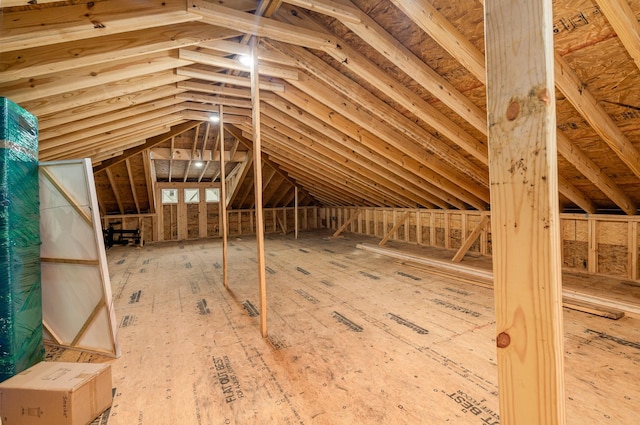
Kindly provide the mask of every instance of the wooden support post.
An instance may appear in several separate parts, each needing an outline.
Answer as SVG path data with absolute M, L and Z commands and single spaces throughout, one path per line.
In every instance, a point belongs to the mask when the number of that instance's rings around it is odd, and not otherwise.
M 276 232 L 277 230 L 277 211 L 274 207 L 271 211 L 272 213 L 273 232 Z
M 460 262 L 464 256 L 468 251 L 472 245 L 477 239 L 480 235 L 491 218 L 487 215 L 483 215 L 480 221 L 471 233 L 468 238 L 464 241 L 462 245 L 453 258 L 451 262 Z
M 468 215 L 466 212 L 462 212 L 464 213 L 461 213 L 461 243 L 462 245 L 467 238 L 468 224 Z
M 219 201 L 220 209 L 220 215 L 222 216 L 221 227 L 222 244 L 223 246 L 222 253 L 223 279 L 224 287 L 228 289 L 228 266 L 227 262 L 228 254 L 228 223 L 226 198 L 226 183 L 225 158 L 224 154 L 225 150 L 224 135 L 224 124 L 223 107 L 221 103 L 218 107 L 219 119 L 219 135 L 220 145 L 219 149 L 220 155 L 220 197 Z
M 286 236 L 287 233 L 288 226 L 287 219 L 287 214 L 286 207 L 284 207 L 282 208 L 283 216 L 283 231 Z
M 164 241 L 164 206 L 162 202 L 162 196 L 161 189 L 156 188 L 156 199 L 158 199 L 158 205 L 156 211 L 156 218 L 157 236 L 156 241 Z
M 365 209 L 365 234 L 367 235 L 371 235 L 371 219 L 370 214 L 371 210 L 367 209 L 366 211 Z
M 404 240 L 405 242 L 409 242 L 410 228 L 410 220 L 409 221 L 408 225 L 405 225 L 404 232 Z M 411 217 L 411 212 L 408 212 L 409 216 L 408 215 L 409 220 Z
M 295 239 L 298 239 L 299 226 L 299 222 L 298 213 L 299 215 L 298 206 L 298 188 L 296 185 L 294 188 L 294 223 Z
M 144 245 L 144 232 L 143 219 L 142 217 L 138 217 L 138 228 L 140 232 L 139 245 L 139 247 L 143 247 Z
M 444 215 L 444 246 L 447 250 L 451 248 L 450 231 L 451 215 L 452 214 L 445 210 Z
M 373 217 L 372 222 L 373 220 L 373 236 L 378 236 L 378 216 L 379 210 L 374 208 L 372 212 Z
M 435 247 L 437 239 L 436 238 L 436 234 L 435 217 L 436 213 L 432 211 L 430 214 L 430 246 Z
M 383 234 L 383 238 L 388 232 L 388 214 L 387 210 L 382 210 L 382 220 L 383 226 L 382 224 Z
M 151 216 L 152 236 L 152 241 L 158 241 L 158 214 L 159 216 L 158 210 L 156 210 L 154 215 Z
M 560 254 L 560 226 L 558 192 L 552 0 L 533 0 L 526 2 L 506 2 L 498 0 L 485 0 L 485 33 L 487 69 L 488 134 L 494 281 L 500 422 L 505 425 L 522 424 L 561 425 L 566 423 L 563 366 L 562 288 Z
M 589 273 L 596 273 L 598 269 L 597 264 L 598 239 L 597 236 L 597 220 L 592 217 L 588 217 L 588 251 L 587 268 Z
M 404 224 L 409 217 L 410 215 L 410 211 L 406 211 L 401 217 L 393 227 L 384 237 L 379 243 L 378 246 L 383 246 L 391 237 L 398 229 L 400 226 Z
M 176 214 L 177 240 L 183 240 L 187 239 L 188 233 L 188 222 L 187 205 L 185 201 L 184 190 L 183 188 L 178 188 L 178 202 L 176 206 L 177 213 Z
M 267 307 L 266 284 L 266 267 L 264 247 L 264 224 L 263 211 L 262 178 L 261 135 L 259 82 L 257 46 L 258 42 L 257 37 L 252 37 L 250 44 L 252 64 L 251 71 L 252 122 L 252 132 L 254 160 L 254 185 L 256 212 L 256 230 L 257 252 L 259 294 L 260 302 L 260 327 L 262 338 L 267 338 Z
M 200 199 L 198 207 L 199 233 L 199 238 L 205 238 L 207 237 L 208 219 L 206 197 L 206 192 L 205 188 L 200 188 L 199 193 L 200 191 Z
M 488 255 L 489 251 L 489 236 L 490 220 L 488 224 L 488 225 L 483 228 L 481 232 L 480 239 L 480 253 L 483 255 Z
M 631 264 L 630 277 L 633 281 L 638 279 L 638 222 L 634 220 L 631 224 L 631 242 L 630 246 L 631 256 Z
M 303 210 L 303 230 L 308 230 L 309 228 L 309 221 L 308 214 L 309 208 L 307 207 L 306 206 Z
M 331 237 L 334 238 L 338 237 L 346 228 L 349 224 L 355 220 L 360 213 L 362 211 L 359 209 L 341 226 L 336 231 Z
M 416 211 L 416 241 L 419 246 L 423 243 L 422 224 L 422 219 L 421 210 L 418 208 Z

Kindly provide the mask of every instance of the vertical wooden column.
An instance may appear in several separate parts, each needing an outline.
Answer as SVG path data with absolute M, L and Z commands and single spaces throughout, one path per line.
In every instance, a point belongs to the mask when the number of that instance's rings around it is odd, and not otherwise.
M 589 273 L 597 273 L 598 269 L 598 242 L 597 231 L 598 223 L 596 219 L 590 216 L 589 215 L 588 222 L 588 251 L 587 268 Z
M 208 209 L 206 201 L 206 188 L 199 188 L 199 194 L 200 198 L 198 207 L 199 221 L 199 238 L 207 238 L 208 220 L 208 213 L 207 209 Z
M 487 58 L 487 89 L 489 158 L 495 304 L 500 416 L 502 424 L 562 425 L 566 422 L 564 402 L 562 301 L 555 105 L 552 0 L 533 0 L 525 2 L 485 0 L 485 34 Z
M 164 205 L 162 202 L 162 194 L 161 189 L 155 187 L 156 195 L 156 199 L 158 199 L 158 206 L 156 209 L 156 218 L 157 236 L 156 241 L 164 241 Z
M 299 220 L 298 215 L 299 214 L 298 209 L 298 188 L 296 185 L 294 188 L 294 221 L 295 235 L 295 239 L 299 239 L 298 238 Z
M 431 211 L 430 216 L 430 224 L 429 222 L 430 228 L 430 238 L 429 245 L 435 248 L 437 239 L 436 238 L 436 228 L 435 224 L 436 214 L 434 211 Z
M 252 120 L 252 131 L 254 162 L 254 185 L 256 212 L 256 229 L 257 251 L 258 275 L 260 306 L 260 327 L 262 338 L 267 338 L 267 308 L 266 285 L 266 268 L 264 246 L 264 228 L 262 184 L 261 131 L 258 62 L 257 48 L 258 40 L 254 35 L 250 41 L 252 63 L 251 76 Z
M 415 217 L 416 223 L 416 241 L 418 245 L 424 244 L 423 243 L 422 225 L 421 212 L 419 207 L 416 211 L 416 219 Z
M 220 207 L 222 244 L 223 246 L 222 253 L 223 279 L 224 287 L 228 289 L 228 226 L 227 207 L 226 203 L 227 199 L 226 194 L 225 148 L 224 137 L 224 124 L 223 107 L 220 103 L 218 107 L 219 119 L 219 127 L 220 175 L 220 184 L 221 182 L 219 203 Z
M 188 235 L 188 219 L 187 206 L 184 194 L 184 187 L 177 187 L 178 197 L 178 202 L 176 206 L 177 238 L 179 240 L 186 240 Z
M 638 279 L 638 221 L 634 221 L 630 223 L 630 246 L 629 248 L 631 252 L 630 272 L 629 277 L 634 280 Z

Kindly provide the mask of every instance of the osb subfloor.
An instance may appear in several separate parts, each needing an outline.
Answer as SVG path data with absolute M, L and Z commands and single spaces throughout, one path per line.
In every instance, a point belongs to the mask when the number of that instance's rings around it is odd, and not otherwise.
M 156 244 L 142 248 L 116 247 L 107 252 L 123 356 L 116 360 L 65 350 L 48 349 L 51 360 L 112 362 L 115 397 L 111 410 L 96 423 L 112 425 L 153 424 L 451 424 L 498 425 L 497 375 L 492 295 L 491 290 L 429 274 L 355 248 L 359 242 L 376 243 L 375 239 L 349 234 L 343 239 L 328 240 L 328 232 L 313 232 L 295 240 L 291 234 L 269 236 L 266 243 L 269 339 L 262 339 L 259 332 L 257 270 L 254 238 L 229 240 L 229 292 L 222 285 L 221 240 Z M 640 321 L 629 317 L 616 321 L 565 309 L 565 369 L 567 418 L 569 424 L 637 424 L 640 402 Z

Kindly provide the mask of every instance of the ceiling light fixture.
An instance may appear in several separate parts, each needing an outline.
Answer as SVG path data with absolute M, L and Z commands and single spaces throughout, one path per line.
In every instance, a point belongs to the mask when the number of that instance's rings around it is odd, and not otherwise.
M 242 65 L 248 66 L 252 66 L 253 62 L 251 56 L 243 55 L 239 55 L 238 60 Z
M 220 120 L 219 116 L 217 115 L 210 115 L 209 118 L 210 121 L 214 123 L 218 123 Z
M 194 164 L 194 165 L 196 168 L 200 168 L 204 165 L 202 161 L 196 161 Z

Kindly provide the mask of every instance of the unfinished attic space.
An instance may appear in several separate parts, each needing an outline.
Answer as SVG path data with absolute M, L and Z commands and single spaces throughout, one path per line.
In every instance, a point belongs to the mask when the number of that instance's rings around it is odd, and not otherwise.
M 0 0 L 0 425 L 428 424 L 485 425 L 637 425 L 640 398 L 640 0 L 65 0 Z

